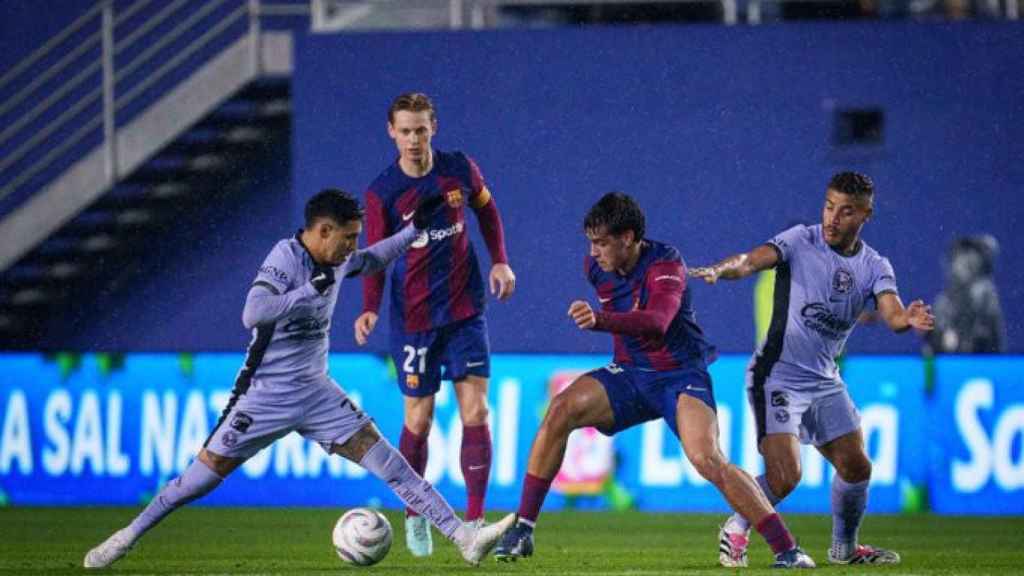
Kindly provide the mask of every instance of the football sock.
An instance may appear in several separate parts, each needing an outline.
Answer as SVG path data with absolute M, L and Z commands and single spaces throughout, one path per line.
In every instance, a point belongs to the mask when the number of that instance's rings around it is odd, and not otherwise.
M 365 453 L 359 464 L 364 468 L 385 482 L 392 491 L 412 510 L 425 517 L 446 537 L 453 539 L 462 522 L 443 498 L 430 484 L 414 471 L 412 467 L 386 439 L 382 438 Z
M 727 521 L 724 527 L 727 532 L 736 534 L 748 532 L 752 524 L 748 520 L 738 513 L 734 513 Z M 762 474 L 755 478 L 760 488 L 774 508 L 781 500 L 773 493 L 767 480 L 766 475 Z
M 832 543 L 832 555 L 837 558 L 848 558 L 856 548 L 859 528 L 866 508 L 868 480 L 856 483 L 847 483 L 836 474 L 832 482 L 831 497 L 833 520 Z
M 410 431 L 407 427 L 403 426 L 400 438 L 399 446 L 399 450 L 402 455 L 419 476 L 423 476 L 426 468 L 428 455 L 428 434 L 418 435 Z M 416 515 L 416 511 L 406 508 L 406 516 L 412 516 Z
M 128 528 L 135 541 L 174 510 L 207 494 L 219 485 L 224 480 L 203 462 L 196 457 L 180 476 L 169 482 L 164 486 L 140 514 L 132 521 Z
M 544 500 L 552 482 L 550 479 L 546 480 L 527 473 L 524 479 L 520 505 L 518 512 L 518 517 L 529 522 L 532 527 L 535 524 Z
M 757 531 L 761 534 L 772 549 L 773 553 L 778 554 L 793 549 L 796 545 L 795 540 L 785 525 L 781 517 L 776 513 L 772 513 L 759 521 L 756 526 Z
M 465 427 L 463 431 L 461 447 L 461 468 L 465 481 L 468 501 L 465 518 L 468 522 L 483 517 L 484 502 L 491 465 L 492 453 L 491 439 L 487 423 L 481 425 Z

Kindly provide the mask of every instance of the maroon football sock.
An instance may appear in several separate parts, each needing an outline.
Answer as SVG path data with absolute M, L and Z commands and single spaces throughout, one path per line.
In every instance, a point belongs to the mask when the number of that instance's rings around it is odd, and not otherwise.
M 541 508 L 552 481 L 553 480 L 540 478 L 531 474 L 527 473 L 524 479 L 521 500 L 518 514 L 519 518 L 529 521 L 531 524 L 536 522 Z
M 790 550 L 796 546 L 795 540 L 784 523 L 781 517 L 776 513 L 772 513 L 761 520 L 756 524 L 756 530 L 762 535 L 773 551 L 776 554 Z
M 492 455 L 491 439 L 488 424 L 481 425 L 464 427 L 463 431 L 461 449 L 461 468 L 465 481 L 468 501 L 465 517 L 466 521 L 471 521 L 483 517 L 484 503 L 491 465 Z
M 400 438 L 399 450 L 402 455 L 409 463 L 412 468 L 419 476 L 423 476 L 426 468 L 428 453 L 428 433 L 421 436 L 413 433 L 408 428 L 403 426 Z M 406 508 L 406 516 L 414 516 L 419 515 L 411 509 Z

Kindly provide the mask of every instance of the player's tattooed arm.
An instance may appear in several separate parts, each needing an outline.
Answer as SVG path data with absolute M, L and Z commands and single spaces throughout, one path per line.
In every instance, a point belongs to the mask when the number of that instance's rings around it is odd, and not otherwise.
M 731 256 L 711 266 L 699 267 L 690 269 L 689 276 L 702 279 L 710 284 L 714 284 L 720 279 L 734 280 L 744 278 L 760 271 L 775 267 L 779 261 L 779 254 L 777 249 L 769 244 L 763 244 L 748 252 Z
M 895 332 L 900 333 L 912 328 L 922 331 L 931 331 L 934 327 L 935 319 L 931 311 L 931 306 L 926 304 L 921 300 L 913 300 L 905 309 L 901 300 L 895 292 L 883 292 L 877 296 L 878 311 L 889 327 Z

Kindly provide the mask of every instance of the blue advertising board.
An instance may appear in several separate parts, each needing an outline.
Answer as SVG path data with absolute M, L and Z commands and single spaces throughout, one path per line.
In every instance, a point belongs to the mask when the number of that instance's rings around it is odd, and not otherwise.
M 11 505 L 140 504 L 188 465 L 217 421 L 243 359 L 241 354 L 134 354 L 118 357 L 88 354 L 61 361 L 35 354 L 0 356 L 0 499 Z M 1024 413 L 1019 376 L 1024 359 L 943 359 L 938 362 L 935 395 L 925 394 L 923 362 L 918 358 L 874 356 L 847 358 L 842 369 L 859 411 L 874 472 L 868 510 L 898 513 L 928 484 L 934 510 L 945 513 L 1024 512 L 1021 447 Z M 292 433 L 253 458 L 201 503 L 215 505 L 377 505 L 396 509 L 401 504 L 384 486 L 356 465 L 325 454 L 319 446 Z M 542 419 L 553 383 L 605 364 L 609 358 L 595 355 L 503 355 L 495 355 L 489 396 L 494 457 L 487 503 L 491 509 L 516 509 L 531 441 Z M 614 462 L 612 482 L 639 510 L 726 512 L 725 500 L 687 462 L 677 441 L 662 422 L 652 422 L 624 432 L 609 443 Z M 330 357 L 331 374 L 373 418 L 387 437 L 396 440 L 402 427 L 401 401 L 390 362 L 375 355 L 337 354 Z M 744 388 L 745 356 L 727 355 L 711 366 L 719 414 L 721 446 L 729 458 L 756 475 L 762 468 Z M 430 459 L 425 475 L 457 509 L 466 503 L 459 461 L 461 428 L 452 387 L 445 385 L 437 396 L 435 421 L 429 440 Z M 802 484 L 780 507 L 783 512 L 828 512 L 832 469 L 814 449 L 804 447 Z M 555 492 L 547 500 L 546 509 L 580 506 L 603 508 L 610 504 L 600 493 L 585 498 Z
M 945 514 L 1024 514 L 1024 362 L 1019 358 L 994 357 L 988 358 L 949 357 L 937 359 L 936 365 L 935 410 L 929 412 L 929 485 L 934 511 Z

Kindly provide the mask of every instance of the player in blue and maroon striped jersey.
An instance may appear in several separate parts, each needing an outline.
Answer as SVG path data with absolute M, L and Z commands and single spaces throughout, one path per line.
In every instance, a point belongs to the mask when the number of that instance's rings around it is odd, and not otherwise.
M 487 393 L 490 351 L 484 312 L 485 302 L 483 281 L 466 225 L 466 207 L 475 213 L 492 262 L 489 278 L 491 290 L 501 301 L 511 296 L 516 282 L 506 255 L 501 221 L 495 202 L 475 162 L 463 153 L 435 151 L 430 144 L 438 126 L 432 102 L 425 94 L 411 93 L 398 96 L 388 111 L 388 131 L 400 154 L 374 181 L 366 192 L 368 242 L 373 243 L 401 228 L 412 216 L 418 203 L 428 198 L 442 197 L 446 203 L 394 267 L 391 279 L 390 348 L 399 376 L 399 385 L 404 396 L 404 423 L 399 450 L 421 475 L 427 464 L 427 439 L 433 419 L 434 399 L 442 378 L 453 381 L 463 426 L 461 462 L 468 498 L 466 520 L 482 520 L 484 500 L 491 464 L 491 443 L 488 425 Z M 382 272 L 364 279 L 364 309 L 355 324 L 355 339 L 362 346 L 376 324 L 386 281 Z M 407 509 L 406 543 L 413 556 L 427 556 L 433 551 L 427 521 Z
M 595 312 L 587 301 L 577 300 L 570 304 L 569 315 L 580 329 L 614 334 L 614 359 L 611 365 L 583 374 L 552 400 L 531 448 L 516 525 L 504 535 L 494 554 L 501 561 L 532 556 L 534 527 L 548 489 L 563 460 L 568 437 L 574 429 L 593 426 L 608 436 L 653 419 L 663 418 L 682 443 L 685 454 L 700 475 L 716 486 L 734 510 L 750 520 L 776 553 L 776 568 L 814 567 L 814 561 L 803 552 L 750 475 L 729 462 L 719 449 L 716 407 L 707 365 L 715 360 L 715 352 L 696 323 L 683 260 L 675 247 L 645 238 L 645 217 L 635 201 L 623 193 L 607 193 L 586 215 L 583 228 L 591 246 L 584 271 L 597 292 L 601 309 Z

